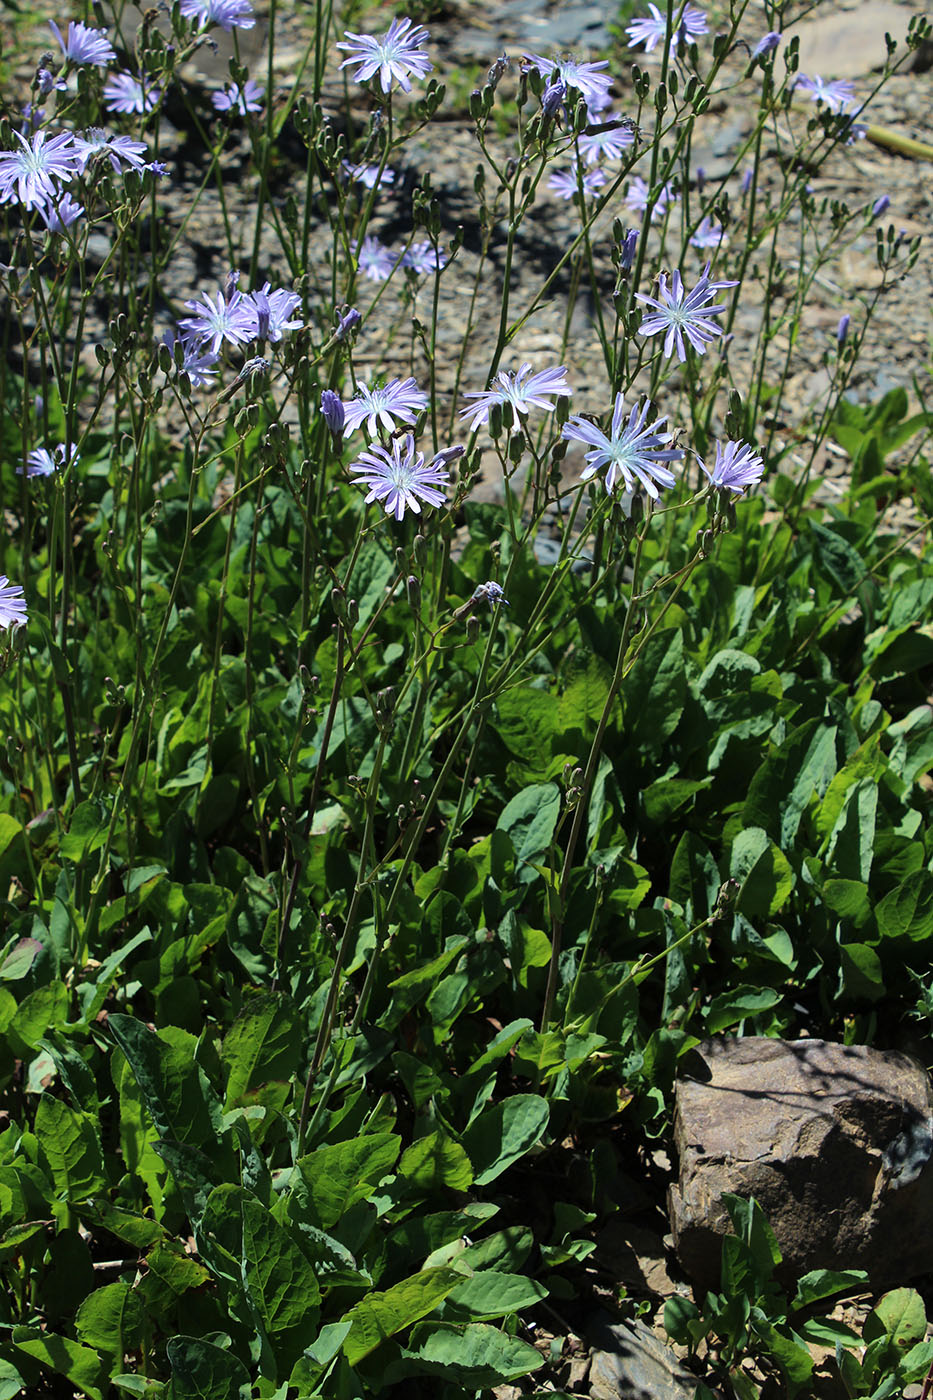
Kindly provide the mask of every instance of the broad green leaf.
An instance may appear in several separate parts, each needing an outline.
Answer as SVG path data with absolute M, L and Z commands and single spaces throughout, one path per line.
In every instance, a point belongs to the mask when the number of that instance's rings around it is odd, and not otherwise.
M 534 864 L 542 861 L 549 851 L 561 808 L 561 791 L 555 783 L 539 783 L 529 786 L 512 798 L 499 816 L 497 829 L 507 832 L 515 851 L 516 869 L 522 882 L 535 879 Z
M 298 1166 L 322 1228 L 328 1230 L 356 1203 L 371 1195 L 380 1179 L 391 1171 L 397 1161 L 402 1140 L 391 1132 L 369 1134 L 341 1143 L 321 1147 L 299 1161 Z
M 177 1334 L 168 1341 L 166 1351 L 172 1371 L 171 1400 L 250 1400 L 251 1390 L 249 1373 L 244 1365 L 235 1355 L 204 1339 Z
M 40 1332 L 38 1328 L 18 1327 L 13 1330 L 11 1337 L 14 1346 L 60 1376 L 92 1400 L 104 1400 L 103 1388 L 106 1383 L 104 1368 L 97 1352 L 65 1337 L 48 1331 Z
M 110 816 L 105 806 L 98 801 L 85 801 L 75 808 L 69 824 L 69 830 L 63 834 L 60 845 L 60 853 L 66 858 L 80 864 L 94 851 L 103 845 L 106 839 Z
M 216 1142 L 221 1130 L 220 1105 L 203 1071 L 195 1060 L 196 1038 L 172 1026 L 159 1033 L 151 1031 L 142 1021 L 126 1015 L 113 1013 L 108 1020 L 108 1024 L 127 1059 L 159 1136 L 197 1147 Z
M 316 1326 L 320 1293 L 313 1269 L 290 1234 L 257 1199 L 244 1191 L 241 1196 L 242 1224 L 243 1277 L 252 1304 L 260 1318 L 265 1331 L 273 1340 L 276 1334 L 299 1325 L 310 1331 Z
M 794 878 L 789 861 L 761 827 L 748 827 L 737 834 L 732 846 L 730 875 L 742 884 L 735 903 L 736 910 L 749 918 L 774 916 L 783 906 L 793 890 Z
M 822 797 L 836 769 L 835 747 L 836 729 L 820 718 L 812 718 L 793 730 L 781 744 L 772 749 L 752 779 L 742 814 L 743 825 L 763 827 L 781 849 L 789 848 L 796 836 L 802 815 L 813 796 Z
M 415 1375 L 432 1375 L 459 1389 L 485 1390 L 513 1381 L 538 1369 L 545 1360 L 533 1346 L 492 1326 L 483 1323 L 471 1324 L 462 1329 L 438 1324 L 427 1323 L 417 1329 L 401 1359 L 386 1367 L 386 1379 L 389 1383 Z
M 903 1287 L 888 1292 L 867 1317 L 863 1329 L 863 1337 L 869 1342 L 886 1337 L 902 1354 L 925 1338 L 927 1322 L 923 1301 L 917 1290 Z
M 0 1358 L 0 1400 L 12 1400 L 25 1393 L 25 1385 L 22 1377 L 13 1365 L 7 1361 Z
M 858 1000 L 879 1001 L 887 995 L 884 981 L 883 964 L 876 950 L 868 944 L 850 943 L 841 946 L 839 950 L 840 966 L 842 978 L 842 994 Z
M 30 970 L 37 957 L 42 951 L 43 945 L 36 939 L 30 937 L 18 940 L 6 956 L 0 966 L 0 980 L 9 981 L 18 980 L 26 976 Z
M 859 880 L 841 879 L 827 879 L 823 885 L 822 894 L 826 905 L 840 918 L 850 919 L 859 927 L 866 922 L 872 912 L 872 908 L 867 884 Z
M 447 1298 L 444 1305 L 444 1316 L 468 1315 L 471 1320 L 486 1321 L 507 1316 L 533 1306 L 549 1295 L 546 1287 L 523 1275 L 488 1270 L 476 1273 L 458 1286 Z
M 864 778 L 848 788 L 843 805 L 828 839 L 824 863 L 839 877 L 868 881 L 870 875 L 875 844 L 875 833 L 878 805 L 878 785 L 876 779 Z
M 494 727 L 510 751 L 526 763 L 539 770 L 545 766 L 551 755 L 553 736 L 561 731 L 561 709 L 557 697 L 548 691 L 524 686 L 507 691 L 497 698 Z
M 478 1272 L 487 1269 L 500 1269 L 506 1272 L 518 1272 L 530 1253 L 534 1243 L 534 1238 L 531 1230 L 520 1226 L 509 1226 L 467 1247 L 460 1256 L 460 1262 Z
M 716 1034 L 750 1017 L 762 1014 L 777 1005 L 781 999 L 780 992 L 772 988 L 763 988 L 751 986 L 738 986 L 732 990 L 721 993 L 710 1002 L 706 1015 L 705 1027 L 708 1034 Z
M 623 686 L 625 729 L 634 744 L 655 752 L 675 731 L 682 715 L 687 692 L 683 634 L 679 628 L 667 628 L 649 640 L 627 677 Z
M 228 1108 L 250 1089 L 269 1080 L 287 1080 L 297 1070 L 301 1046 L 301 1039 L 296 1012 L 290 998 L 280 994 L 269 993 L 249 998 L 226 1034 L 221 1051 L 221 1058 L 228 1069 L 226 1104 Z
M 463 1144 L 474 1166 L 474 1179 L 477 1186 L 487 1185 L 523 1156 L 539 1141 L 546 1130 L 549 1118 L 549 1108 L 546 1100 L 534 1094 L 511 1095 L 503 1102 L 487 1108 L 470 1126 L 463 1136 Z
M 96 1122 L 89 1115 L 69 1107 L 46 1092 L 40 1098 L 35 1120 L 35 1133 L 52 1173 L 56 1193 L 63 1201 L 78 1202 L 104 1189 L 107 1183 L 102 1151 Z
M 587 731 L 582 721 L 586 719 L 595 723 L 600 719 L 608 696 L 612 674 L 607 664 L 594 653 L 573 652 L 561 668 L 560 676 L 564 689 L 559 702 L 560 729 L 565 730 L 575 727 Z
M 463 1279 L 463 1275 L 453 1269 L 441 1268 L 423 1271 L 408 1278 L 384 1292 L 373 1292 L 354 1306 L 346 1316 L 351 1323 L 351 1329 L 342 1346 L 350 1366 L 355 1365 L 385 1340 L 429 1314 Z
M 837 1271 L 818 1269 L 805 1274 L 798 1280 L 795 1295 L 791 1304 L 792 1310 L 796 1310 L 839 1293 L 853 1293 L 863 1288 L 869 1277 L 863 1270 Z
M 437 1130 L 415 1141 L 403 1154 L 398 1166 L 398 1174 L 408 1186 L 420 1194 L 431 1194 L 443 1188 L 465 1191 L 471 1187 L 473 1176 L 470 1161 L 465 1151 L 456 1140 L 441 1131 Z
M 878 928 L 883 937 L 907 937 L 915 939 L 928 938 L 933 927 L 933 875 L 925 869 L 908 875 L 905 880 L 882 899 L 875 909 Z
M 121 1280 L 97 1289 L 83 1300 L 75 1317 L 75 1329 L 82 1342 L 114 1357 L 122 1366 L 124 1354 L 137 1349 L 144 1322 L 143 1308 L 138 1295 L 125 1281 Z

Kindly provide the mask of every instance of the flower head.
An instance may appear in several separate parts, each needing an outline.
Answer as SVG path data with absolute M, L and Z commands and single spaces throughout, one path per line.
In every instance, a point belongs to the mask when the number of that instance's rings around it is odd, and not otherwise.
M 700 467 L 709 478 L 711 485 L 740 494 L 749 486 L 761 481 L 764 469 L 762 461 L 753 448 L 743 442 L 728 441 L 724 444 L 716 441 L 716 462 L 711 470 L 700 457 L 696 457 Z
M 841 317 L 837 327 L 837 342 L 840 348 L 843 346 L 847 338 L 851 318 L 850 314 L 846 313 Z
M 219 360 L 219 353 L 204 348 L 203 342 L 196 339 L 179 338 L 173 331 L 167 331 L 163 338 L 170 351 L 174 353 L 175 345 L 180 344 L 182 351 L 182 362 L 177 371 L 187 375 L 194 388 L 209 388 L 216 375 L 215 367 Z
M 580 442 L 592 449 L 585 454 L 587 465 L 580 479 L 586 480 L 605 467 L 604 487 L 611 492 L 620 476 L 626 491 L 632 492 L 639 482 L 651 499 L 658 499 L 658 486 L 669 487 L 674 486 L 675 478 L 666 464 L 680 460 L 684 454 L 679 449 L 671 447 L 672 434 L 659 431 L 668 420 L 661 418 L 649 424 L 645 423 L 653 404 L 646 400 L 640 409 L 634 407 L 625 422 L 623 395 L 619 393 L 616 398 L 609 436 L 587 419 L 572 415 L 561 431 L 565 440 Z
M 383 169 L 380 176 L 379 166 L 371 164 L 354 164 L 344 159 L 341 167 L 345 174 L 352 180 L 363 184 L 366 188 L 373 189 L 379 184 L 389 185 L 393 183 L 395 178 L 395 171 L 389 168 Z
M 85 132 L 76 134 L 75 145 L 80 157 L 80 170 L 85 170 L 95 156 L 102 155 L 106 157 L 115 172 L 120 173 L 126 167 L 141 169 L 145 166 L 146 145 L 127 136 L 115 135 L 101 128 L 89 128 Z
M 82 205 L 73 199 L 67 192 L 63 192 L 54 202 L 50 201 L 46 206 L 39 209 L 39 214 L 50 233 L 61 233 L 84 215 L 86 211 Z
M 235 346 L 246 343 L 257 335 L 257 316 L 254 304 L 246 300 L 229 278 L 225 292 L 218 292 L 214 301 L 208 292 L 200 293 L 200 300 L 185 301 L 185 306 L 195 314 L 178 322 L 186 340 L 192 340 L 198 347 L 209 343 L 211 352 L 217 355 L 223 342 Z
M 146 115 L 155 109 L 161 97 L 161 90 L 156 87 L 146 88 L 133 74 L 119 73 L 111 76 L 104 85 L 103 96 L 108 110 L 129 114 Z
M 566 380 L 566 367 L 554 366 L 529 376 L 531 365 L 525 362 L 514 375 L 503 370 L 497 373 L 487 391 L 465 393 L 464 398 L 477 400 L 459 413 L 462 419 L 471 418 L 470 426 L 471 431 L 488 422 L 489 412 L 495 405 L 509 403 L 516 412 L 524 417 L 532 406 L 551 412 L 555 409 L 551 397 L 571 396 L 572 391 Z
M 882 216 L 887 210 L 891 203 L 890 198 L 887 194 L 883 194 L 872 205 L 871 213 L 873 217 L 878 218 Z
M 428 240 L 424 240 L 413 244 L 402 254 L 401 266 L 413 270 L 417 275 L 422 276 L 441 270 L 447 265 L 448 257 Z
M 203 29 L 217 24 L 227 32 L 231 32 L 234 28 L 249 29 L 255 25 L 255 19 L 252 7 L 248 0 L 181 0 L 180 11 L 185 18 L 197 20 L 199 28 Z
M 629 209 L 636 212 L 645 212 L 649 207 L 650 188 L 641 176 L 635 175 L 630 181 L 624 202 Z M 669 205 L 677 201 L 678 196 L 674 192 L 672 185 L 668 182 L 661 189 L 651 207 L 651 220 L 664 217 Z
M 633 144 L 635 139 L 633 125 L 625 119 L 610 119 L 589 124 L 584 134 L 579 136 L 577 143 L 580 155 L 588 166 L 602 160 L 620 160 L 625 150 Z
M 22 587 L 18 585 L 10 584 L 6 576 L 0 574 L 0 627 L 7 628 L 24 625 L 27 619 L 25 597 Z
M 854 97 L 854 89 L 853 84 L 842 80 L 826 82 L 818 75 L 810 76 L 801 73 L 796 76 L 795 86 L 811 94 L 812 101 L 823 102 L 829 110 L 835 114 L 840 114 Z
M 304 324 L 303 320 L 288 319 L 301 303 L 301 296 L 286 289 L 273 289 L 267 281 L 261 288 L 244 296 L 241 302 L 244 312 L 254 311 L 253 334 L 274 344 L 281 341 L 286 331 L 302 329 Z
M 769 31 L 760 39 L 752 52 L 752 58 L 758 58 L 774 51 L 782 41 L 782 34 L 778 31 Z
M 13 136 L 20 144 L 20 149 L 0 153 L 0 204 L 16 200 L 26 208 L 38 209 L 58 199 L 59 195 L 55 180 L 69 181 L 79 166 L 79 158 L 72 134 L 66 131 L 50 138 L 47 131 L 41 129 L 29 139 L 20 132 L 13 131 Z
M 106 30 L 88 27 L 76 20 L 68 23 L 67 39 L 63 37 L 61 32 L 54 20 L 49 20 L 50 25 L 66 60 L 77 65 L 87 64 L 104 67 L 110 62 L 116 59 L 117 55 L 108 38 Z
M 566 85 L 559 77 L 547 84 L 542 92 L 541 103 L 543 113 L 547 116 L 554 116 L 560 108 L 566 97 Z
M 336 437 L 341 437 L 345 426 L 345 411 L 343 403 L 338 394 L 334 390 L 326 389 L 321 392 L 321 412 L 329 430 Z
M 722 225 L 717 223 L 708 216 L 704 216 L 689 241 L 692 246 L 700 249 L 719 247 L 724 239 L 725 231 Z
M 709 277 L 710 264 L 708 262 L 699 281 L 692 291 L 686 293 L 679 270 L 672 273 L 670 290 L 664 272 L 658 275 L 658 299 L 636 292 L 636 299 L 655 309 L 645 313 L 639 330 L 646 335 L 665 334 L 663 354 L 669 359 L 675 348 L 681 363 L 686 359 L 684 335 L 699 355 L 705 353 L 706 345 L 722 333 L 721 328 L 711 319 L 724 311 L 724 304 L 709 305 L 715 292 L 739 285 L 734 281 L 711 281 Z
M 414 438 L 410 433 L 401 438 L 393 439 L 388 449 L 376 444 L 366 451 L 348 468 L 359 484 L 370 489 L 365 499 L 367 503 L 378 500 L 388 514 L 401 521 L 406 508 L 416 514 L 421 514 L 421 502 L 438 508 L 446 502 L 444 492 L 450 481 L 447 465 L 452 449 L 438 455 L 426 466 L 423 454 L 415 451 Z
M 573 161 L 569 170 L 556 170 L 551 173 L 547 182 L 547 188 L 568 202 L 579 194 L 581 182 L 584 197 L 593 195 L 606 181 L 606 174 L 599 168 L 583 172 L 582 180 L 578 180 L 577 163 Z
M 212 104 L 219 113 L 236 109 L 243 117 L 250 113 L 261 112 L 265 91 L 264 87 L 248 78 L 242 88 L 237 83 L 228 83 L 223 90 L 212 94 Z
M 50 476 L 67 465 L 76 465 L 80 458 L 73 446 L 70 451 L 65 443 L 60 443 L 52 452 L 44 448 L 35 449 L 27 455 L 25 470 L 26 478 L 38 476 Z M 17 468 L 17 473 L 22 474 L 23 468 Z
M 358 328 L 362 321 L 362 316 L 356 308 L 351 307 L 339 316 L 337 326 L 334 334 L 339 341 L 343 341 Z
M 396 377 L 384 386 L 378 386 L 372 389 L 365 385 L 359 385 L 355 397 L 345 404 L 346 431 L 353 431 L 366 421 L 369 435 L 375 438 L 381 426 L 388 433 L 392 433 L 398 424 L 413 425 L 418 414 L 429 406 L 427 395 L 417 387 L 415 379 L 410 377 L 402 381 Z
M 611 74 L 602 70 L 608 69 L 608 59 L 589 62 L 579 62 L 570 57 L 559 59 L 552 59 L 538 55 L 527 53 L 523 56 L 526 64 L 536 69 L 545 80 L 550 80 L 555 72 L 560 82 L 566 87 L 574 87 L 581 93 L 587 103 L 603 104 L 608 95 L 612 80 Z
M 395 254 L 374 235 L 367 235 L 358 249 L 354 248 L 357 253 L 358 268 L 367 279 L 375 281 L 386 281 L 394 269 L 397 259 Z
M 387 32 L 379 38 L 345 31 L 345 42 L 338 42 L 336 47 L 348 54 L 341 67 L 358 64 L 354 79 L 359 82 L 367 81 L 379 73 L 382 91 L 387 94 L 396 82 L 406 93 L 411 90 L 410 75 L 422 80 L 433 67 L 423 46 L 429 41 L 430 36 L 427 30 L 421 26 L 412 27 L 412 21 L 406 17 L 392 20 Z
M 504 591 L 500 584 L 494 581 L 488 581 L 477 585 L 470 601 L 476 603 L 484 601 L 488 603 L 490 610 L 500 603 L 506 606 L 510 606 L 509 600 L 505 598 Z
M 626 28 L 630 45 L 644 43 L 646 53 L 651 51 L 667 36 L 667 18 L 654 3 L 649 3 L 650 17 L 633 20 Z M 685 4 L 679 12 L 675 11 L 673 22 L 673 33 L 675 44 L 687 43 L 709 32 L 707 21 L 704 11 L 690 4 Z

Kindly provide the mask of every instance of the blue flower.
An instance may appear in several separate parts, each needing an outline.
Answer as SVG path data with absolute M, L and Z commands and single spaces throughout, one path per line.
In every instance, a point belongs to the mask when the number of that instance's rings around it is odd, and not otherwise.
M 436 507 L 445 504 L 445 491 L 450 481 L 447 465 L 452 453 L 461 454 L 462 448 L 439 454 L 426 466 L 423 453 L 416 452 L 413 435 L 407 433 L 402 439 L 394 438 L 388 449 L 377 444 L 360 454 L 359 459 L 350 465 L 349 471 L 354 474 L 358 484 L 369 488 L 365 502 L 379 501 L 387 512 L 400 522 L 406 509 L 416 514 L 421 514 L 421 502 Z
M 180 11 L 185 18 L 198 20 L 198 28 L 203 29 L 216 24 L 229 33 L 234 29 L 249 29 L 255 25 L 255 17 L 249 0 L 181 0 Z
M 262 111 L 265 88 L 251 79 L 246 79 L 242 89 L 235 83 L 228 83 L 223 90 L 212 95 L 212 104 L 218 112 L 225 112 L 235 109 L 243 116 Z
M 338 42 L 336 47 L 349 55 L 339 67 L 358 64 L 354 77 L 357 82 L 369 81 L 378 71 L 382 90 L 387 95 L 395 82 L 406 92 L 411 91 L 410 75 L 422 80 L 433 67 L 423 46 L 430 38 L 428 31 L 420 26 L 412 27 L 412 21 L 408 17 L 392 20 L 387 32 L 378 39 L 373 36 L 345 31 L 345 42 Z
M 67 61 L 79 65 L 89 64 L 103 67 L 118 57 L 107 36 L 107 31 L 89 27 L 78 21 L 71 21 L 68 25 L 67 38 L 63 38 L 61 31 L 53 19 L 49 23 Z
M 762 460 L 753 448 L 743 442 L 728 441 L 724 444 L 716 441 L 716 460 L 712 469 L 708 468 L 703 460 L 697 456 L 698 464 L 710 480 L 711 485 L 740 494 L 749 486 L 756 484 L 761 480 L 764 469 Z
M 402 381 L 396 377 L 384 386 L 378 386 L 372 389 L 362 384 L 358 386 L 356 396 L 345 404 L 346 431 L 353 431 L 366 421 L 369 435 L 375 438 L 381 426 L 387 433 L 392 433 L 398 424 L 413 425 L 418 414 L 428 407 L 428 396 L 417 387 L 415 379 L 410 377 Z
M 620 476 L 627 492 L 633 491 L 639 482 L 651 499 L 658 499 L 658 486 L 672 487 L 676 479 L 665 464 L 683 458 L 682 450 L 671 447 L 672 434 L 659 432 L 667 420 L 662 418 L 646 423 L 652 404 L 647 399 L 640 409 L 633 407 L 626 423 L 623 396 L 620 392 L 616 397 L 610 432 L 608 436 L 592 422 L 580 416 L 572 416 L 562 429 L 562 437 L 569 441 L 578 441 L 592 449 L 585 454 L 587 465 L 580 477 L 585 481 L 605 467 L 604 486 L 610 492 Z
M 489 412 L 494 405 L 509 403 L 518 415 L 526 416 L 532 405 L 551 413 L 555 407 L 550 398 L 571 395 L 572 391 L 566 380 L 566 367 L 554 366 L 529 376 L 531 365 L 525 362 L 514 375 L 504 371 L 498 372 L 487 391 L 465 393 L 464 398 L 477 400 L 460 412 L 460 419 L 472 418 L 469 426 L 471 431 L 488 422 Z
M 602 105 L 608 96 L 612 81 L 612 75 L 601 70 L 608 70 L 608 60 L 579 62 L 570 57 L 559 59 L 551 59 L 538 55 L 527 53 L 523 55 L 525 63 L 536 69 L 545 80 L 550 80 L 555 72 L 559 81 L 566 87 L 573 87 L 580 91 L 588 104 Z
M 794 85 L 811 94 L 812 101 L 823 102 L 829 110 L 835 114 L 841 114 L 847 105 L 854 97 L 854 88 L 852 84 L 843 80 L 825 82 L 820 75 L 809 76 L 805 74 L 798 74 Z
M 156 87 L 146 88 L 140 80 L 128 73 L 119 73 L 111 76 L 104 85 L 103 96 L 108 110 L 129 114 L 145 115 L 154 110 L 161 96 L 161 90 Z
M 635 19 L 625 28 L 631 45 L 644 43 L 646 53 L 651 51 L 667 36 L 667 17 L 651 2 L 648 6 L 652 17 Z M 688 42 L 707 33 L 708 29 L 707 19 L 703 11 L 693 5 L 685 4 L 679 12 L 675 11 L 673 18 L 673 35 L 676 44 Z
M 24 591 L 21 586 L 10 584 L 6 576 L 0 574 L 0 627 L 7 628 L 24 625 L 27 619 Z
M 26 208 L 39 209 L 61 197 L 55 180 L 69 181 L 79 167 L 79 157 L 71 131 L 50 137 L 46 130 L 39 130 L 29 140 L 21 132 L 13 131 L 12 135 L 20 144 L 20 149 L 0 153 L 0 204 L 16 200 Z
M 710 264 L 708 262 L 699 281 L 692 291 L 686 292 L 679 270 L 672 274 L 670 291 L 665 273 L 658 275 L 658 299 L 636 292 L 636 299 L 655 309 L 646 313 L 639 328 L 642 334 L 650 336 L 661 333 L 665 335 L 663 353 L 668 359 L 676 347 L 678 358 L 682 363 L 686 358 L 684 336 L 699 354 L 705 353 L 706 345 L 722 333 L 721 329 L 712 319 L 725 309 L 723 304 L 709 305 L 715 292 L 739 285 L 734 281 L 711 281 L 709 277 Z

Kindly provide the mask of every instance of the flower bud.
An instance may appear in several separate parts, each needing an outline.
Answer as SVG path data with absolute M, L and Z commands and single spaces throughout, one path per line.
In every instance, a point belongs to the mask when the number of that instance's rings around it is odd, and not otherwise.
M 330 431 L 337 441 L 341 438 L 345 422 L 345 409 L 342 401 L 337 393 L 329 389 L 325 389 L 322 393 L 321 400 L 321 412 Z

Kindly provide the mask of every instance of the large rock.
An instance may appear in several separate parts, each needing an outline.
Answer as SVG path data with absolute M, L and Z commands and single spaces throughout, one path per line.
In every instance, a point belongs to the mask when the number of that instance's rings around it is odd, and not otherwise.
M 669 1195 L 672 1232 L 681 1267 L 703 1288 L 718 1288 L 722 1236 L 732 1230 L 721 1195 L 754 1196 L 768 1216 L 783 1256 L 782 1273 L 790 1277 L 817 1268 L 864 1268 L 877 1287 L 930 1271 L 930 1240 L 933 1235 L 933 1097 L 927 1072 L 905 1055 L 812 1040 L 788 1041 L 752 1037 L 708 1041 L 690 1056 L 676 1091 L 674 1131 L 680 1162 L 679 1181 Z

